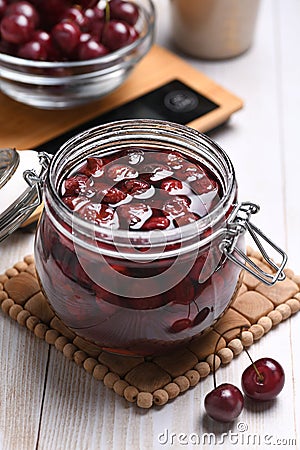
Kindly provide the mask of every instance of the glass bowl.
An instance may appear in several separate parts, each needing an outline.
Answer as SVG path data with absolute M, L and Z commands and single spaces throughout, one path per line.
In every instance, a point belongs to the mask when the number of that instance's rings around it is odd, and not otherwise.
M 57 62 L 35 61 L 20 58 L 6 54 L 0 52 L 0 90 L 8 96 L 19 102 L 42 109 L 58 109 L 69 108 L 96 100 L 108 94 L 116 89 L 125 81 L 139 61 L 147 54 L 153 43 L 154 34 L 155 12 L 152 0 L 139 0 L 138 4 L 140 11 L 140 16 L 135 26 L 141 35 L 136 41 L 129 45 L 111 53 L 101 57 L 84 61 Z

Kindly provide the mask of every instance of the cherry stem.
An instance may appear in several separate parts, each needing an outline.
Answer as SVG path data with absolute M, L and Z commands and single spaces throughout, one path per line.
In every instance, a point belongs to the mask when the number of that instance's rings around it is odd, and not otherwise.
M 216 378 L 216 364 L 217 348 L 220 341 L 228 332 L 235 330 L 239 328 L 240 330 L 239 336 L 240 335 L 241 335 L 243 329 L 247 329 L 250 327 L 246 325 L 242 325 L 240 326 L 236 326 L 231 328 L 220 334 L 216 342 L 214 351 L 213 364 L 213 377 L 214 389 L 218 388 L 217 387 Z M 248 352 L 246 351 L 249 356 L 250 356 Z M 250 357 L 251 361 L 253 360 Z M 254 363 L 253 364 L 255 367 Z M 257 371 L 259 374 L 258 370 Z
M 261 383 L 264 379 L 263 375 L 259 372 L 259 371 L 249 352 L 245 347 L 244 349 L 249 358 L 256 373 L 258 377 L 258 379 Z
M 106 0 L 105 11 L 105 21 L 108 22 L 110 21 L 110 11 L 109 0 Z

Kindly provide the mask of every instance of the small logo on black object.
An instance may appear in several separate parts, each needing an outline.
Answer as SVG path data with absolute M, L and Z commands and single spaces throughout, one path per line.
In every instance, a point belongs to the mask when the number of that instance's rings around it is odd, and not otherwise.
M 193 93 L 189 91 L 185 90 L 176 90 L 168 93 L 164 98 L 164 103 L 167 108 L 172 111 L 182 113 L 189 112 L 197 108 L 199 102 L 197 96 Z

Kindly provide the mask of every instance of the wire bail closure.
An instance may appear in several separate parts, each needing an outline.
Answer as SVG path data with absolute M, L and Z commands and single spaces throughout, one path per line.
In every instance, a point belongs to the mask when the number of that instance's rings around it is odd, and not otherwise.
M 33 212 L 42 202 L 42 190 L 48 169 L 52 156 L 44 152 L 40 152 L 38 155 L 41 170 L 38 175 L 34 169 L 24 171 L 23 176 L 29 187 L 22 193 L 19 197 L 4 213 L 0 218 L 0 242 L 2 241 L 16 230 Z
M 283 271 L 287 261 L 287 254 L 280 248 L 258 228 L 254 224 L 250 222 L 251 215 L 257 213 L 260 209 L 258 205 L 248 202 L 244 202 L 236 206 L 228 222 L 227 234 L 219 246 L 220 250 L 224 253 L 227 258 L 242 268 L 267 285 L 274 285 L 277 281 L 281 281 L 285 279 L 285 274 Z M 266 272 L 256 264 L 242 251 L 236 246 L 238 238 L 246 232 L 248 231 L 261 253 L 264 259 L 275 272 L 271 274 Z M 270 245 L 281 257 L 281 264 L 276 264 L 269 256 L 263 245 L 263 241 Z

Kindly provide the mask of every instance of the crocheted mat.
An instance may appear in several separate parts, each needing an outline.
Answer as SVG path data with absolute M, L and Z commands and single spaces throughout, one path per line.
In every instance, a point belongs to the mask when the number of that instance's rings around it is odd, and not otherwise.
M 241 333 L 239 329 L 228 332 L 219 341 L 215 363 L 216 367 L 227 364 L 247 347 L 267 333 L 275 326 L 300 310 L 300 276 L 295 274 L 291 269 L 285 269 L 286 279 L 271 287 L 264 285 L 246 272 L 236 298 L 225 313 L 210 332 L 199 338 L 193 340 L 183 348 L 170 354 L 149 358 L 121 356 L 104 352 L 97 346 L 84 340 L 64 325 L 60 319 L 53 313 L 40 289 L 36 276 L 33 256 L 26 256 L 23 261 L 18 262 L 0 277 L 0 301 L 1 309 L 20 325 L 26 327 L 39 338 L 56 347 L 68 359 L 73 361 L 120 396 L 142 408 L 149 408 L 153 405 L 163 405 L 194 386 L 212 371 L 215 347 L 220 334 L 235 326 L 245 325 L 249 328 Z M 248 248 L 248 255 L 259 265 L 263 266 L 260 255 Z

